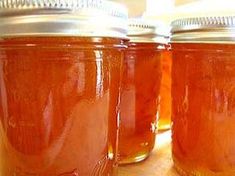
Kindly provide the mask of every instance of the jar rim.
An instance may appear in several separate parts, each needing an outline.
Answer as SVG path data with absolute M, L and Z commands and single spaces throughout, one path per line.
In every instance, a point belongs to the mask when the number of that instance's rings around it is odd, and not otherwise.
M 171 28 L 172 26 L 171 33 L 171 42 L 182 43 L 188 42 L 199 43 L 231 43 L 235 42 L 235 16 L 207 16 L 209 17 L 205 17 L 185 18 L 176 20 L 171 23 Z
M 128 12 L 126 7 L 118 3 L 105 0 L 78 0 L 74 1 L 68 0 L 55 0 L 51 1 L 45 0 L 36 0 L 38 1 L 30 0 L 25 1 L 17 0 L 14 1 L 10 0 L 2 0 L 0 3 L 0 37 L 36 36 L 65 36 L 100 37 L 110 37 L 127 39 L 127 26 Z
M 128 20 L 128 37 L 130 40 L 130 42 L 143 43 L 160 43 L 164 44 L 168 43 L 169 39 L 170 32 L 170 28 L 166 25 L 163 23 L 159 21 L 151 21 L 146 19 L 132 18 Z

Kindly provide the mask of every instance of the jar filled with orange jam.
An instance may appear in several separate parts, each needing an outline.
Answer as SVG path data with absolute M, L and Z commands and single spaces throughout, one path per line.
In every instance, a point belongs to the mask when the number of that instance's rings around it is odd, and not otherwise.
M 172 51 L 173 55 L 172 78 L 172 94 L 173 102 L 172 106 L 173 130 L 173 157 L 176 169 L 183 175 L 192 176 L 235 176 L 235 54 L 235 32 L 235 25 L 234 23 L 235 17 L 201 17 L 199 18 L 193 18 L 178 20 L 172 23 Z
M 123 6 L 107 1 L 96 0 L 88 1 L 83 0 L 79 1 L 61 0 L 47 1 L 42 0 L 34 1 L 19 1 L 3 0 L 0 4 L 0 135 L 0 176 L 108 176 L 115 175 L 117 160 L 117 150 L 118 112 L 120 81 L 123 57 L 124 44 L 126 37 L 127 25 L 127 11 Z
M 162 42 L 166 44 L 164 48 L 161 51 L 161 65 L 162 77 L 160 89 L 160 106 L 158 114 L 158 131 L 162 131 L 169 130 L 171 127 L 171 102 L 171 78 L 172 58 L 172 54 L 170 50 L 170 45 L 168 44 L 169 40 L 169 28 L 163 25 L 158 29 L 164 30 L 165 34 L 165 41 Z
M 125 51 L 124 66 L 124 71 L 122 80 L 121 107 L 120 116 L 121 120 L 119 142 L 119 164 L 126 164 L 135 163 L 143 160 L 148 157 L 155 144 L 155 137 L 157 129 L 157 111 L 159 104 L 159 98 L 161 78 L 161 52 L 166 46 L 160 42 L 163 36 L 158 35 L 155 25 L 145 21 L 136 19 L 129 20 L 129 26 L 128 35 L 130 39 L 127 50 Z

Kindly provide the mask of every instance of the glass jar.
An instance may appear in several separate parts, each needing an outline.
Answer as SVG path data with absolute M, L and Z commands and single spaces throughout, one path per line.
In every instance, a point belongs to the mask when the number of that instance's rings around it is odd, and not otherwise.
M 172 23 L 172 47 L 173 57 L 172 78 L 173 120 L 173 156 L 176 169 L 182 174 L 193 176 L 199 175 L 208 176 L 235 176 L 235 113 L 234 115 L 235 107 L 235 54 L 234 56 L 235 48 L 234 42 L 235 32 L 234 17 L 201 17 L 199 18 L 194 18 L 178 20 Z
M 159 99 L 161 76 L 161 52 L 165 45 L 159 42 L 163 37 L 159 35 L 156 30 L 156 26 L 142 20 L 132 19 L 129 23 L 128 35 L 130 39 L 127 50 L 125 51 L 123 81 L 122 79 L 121 108 L 120 116 L 121 120 L 119 144 L 119 163 L 122 164 L 135 163 L 144 160 L 149 154 L 153 148 L 155 143 L 155 137 L 157 130 L 157 119 L 156 115 L 159 104 Z
M 164 48 L 162 48 L 161 53 L 161 65 L 162 77 L 160 91 L 160 104 L 158 122 L 158 131 L 162 131 L 169 130 L 171 127 L 171 99 L 171 78 L 172 58 L 172 54 L 170 50 L 170 45 L 168 44 L 169 40 L 169 37 L 164 38 L 166 39 Z M 168 32 L 168 30 L 166 27 L 166 32 Z
M 115 175 L 117 150 L 118 112 L 120 81 L 123 57 L 124 41 L 126 37 L 127 17 L 126 9 L 118 4 L 105 1 L 77 1 L 77 4 L 69 0 L 61 1 L 53 1 L 54 3 L 46 4 L 42 1 L 17 1 L 3 0 L 0 4 L 0 126 L 0 176 L 7 176 L 13 175 L 20 176 L 62 176 Z

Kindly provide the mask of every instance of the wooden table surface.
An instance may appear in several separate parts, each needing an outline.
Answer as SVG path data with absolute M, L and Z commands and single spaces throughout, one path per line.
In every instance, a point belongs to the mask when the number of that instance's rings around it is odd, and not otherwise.
M 171 133 L 170 131 L 166 131 L 157 135 L 156 146 L 152 153 L 151 154 L 148 159 L 143 162 L 136 164 L 123 166 L 119 168 L 118 175 L 119 176 L 179 176 L 175 170 L 174 170 L 172 161 L 171 156 Z
M 148 159 L 140 163 L 119 167 L 119 169 L 118 176 L 179 176 L 176 172 L 172 166 L 173 165 L 171 157 L 171 135 L 170 131 L 168 131 L 157 135 L 156 146 L 152 153 L 151 154 Z

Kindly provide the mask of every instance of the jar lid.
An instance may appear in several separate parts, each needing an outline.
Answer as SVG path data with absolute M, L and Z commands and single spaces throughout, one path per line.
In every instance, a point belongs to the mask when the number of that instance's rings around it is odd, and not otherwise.
M 152 22 L 142 19 L 129 19 L 128 26 L 128 36 L 130 40 L 130 42 L 145 43 L 161 43 L 165 44 L 168 43 L 170 31 L 170 28 L 163 24 L 164 23 L 156 22 Z
M 203 17 L 191 18 L 181 19 L 173 21 L 171 25 L 172 27 L 171 34 L 172 32 L 171 41 L 171 42 L 176 43 L 234 43 L 235 41 L 235 16 L 216 16 L 214 17 Z
M 128 24 L 127 26 L 128 15 L 127 8 L 117 3 L 106 0 L 0 0 L 0 37 L 36 36 L 73 36 L 96 37 L 105 37 L 126 38 Z

